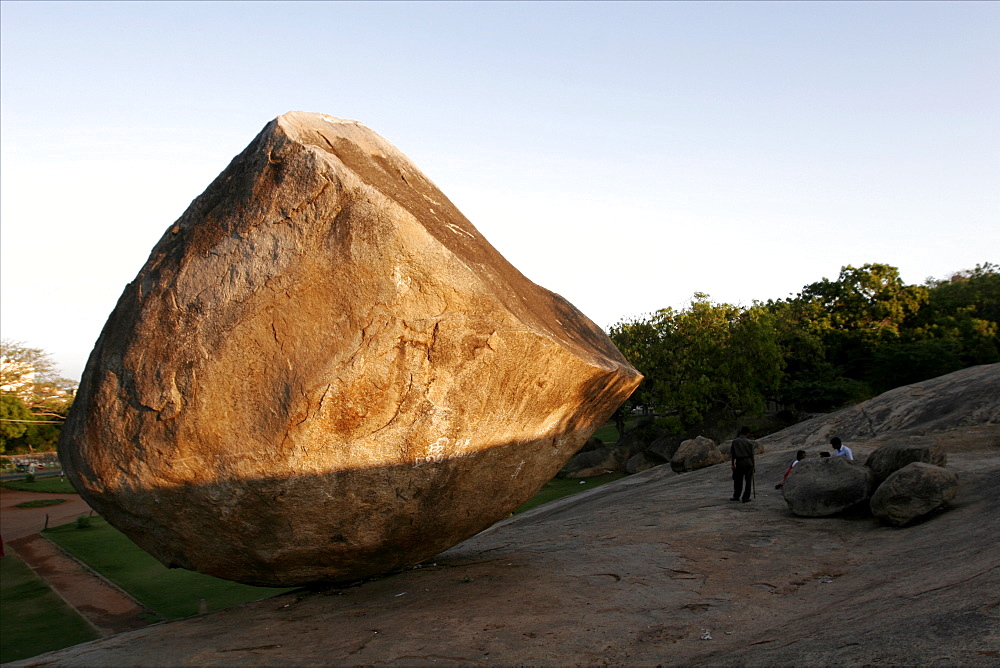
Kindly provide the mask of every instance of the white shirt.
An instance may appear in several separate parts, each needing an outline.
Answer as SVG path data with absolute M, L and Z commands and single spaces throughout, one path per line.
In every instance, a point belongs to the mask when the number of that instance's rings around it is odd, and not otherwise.
M 839 450 L 835 448 L 833 451 L 832 456 L 845 456 L 849 460 L 853 460 L 853 455 L 851 450 L 847 446 L 842 444 Z

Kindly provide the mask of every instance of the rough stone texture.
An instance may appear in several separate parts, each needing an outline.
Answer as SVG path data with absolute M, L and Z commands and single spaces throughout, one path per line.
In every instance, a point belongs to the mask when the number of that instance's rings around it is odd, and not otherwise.
M 873 518 L 796 518 L 779 495 L 762 483 L 752 504 L 733 504 L 728 467 L 713 467 L 678 476 L 663 466 L 517 514 L 418 568 L 335 591 L 291 593 L 260 602 L 167 623 L 25 660 L 16 665 L 89 666 L 403 665 L 838 666 L 893 665 L 996 666 L 1000 651 L 1000 584 L 996 540 L 1000 532 L 1000 424 L 942 427 L 932 437 L 948 443 L 949 469 L 961 477 L 960 489 L 950 511 L 901 531 L 887 529 Z M 757 458 L 757 481 L 779 480 L 801 443 L 800 432 L 767 436 L 768 452 Z M 851 441 L 855 453 L 873 451 L 872 440 Z M 968 416 L 955 412 L 951 419 L 963 423 Z
M 607 447 L 603 441 L 595 437 L 590 437 L 578 451 L 577 454 L 590 451 L 597 450 Z
M 680 442 L 669 436 L 662 436 L 654 440 L 644 452 L 649 459 L 668 464 L 680 446 Z
M 616 444 L 617 447 L 627 450 L 629 458 L 647 449 L 650 443 L 648 434 L 632 430 L 620 437 Z
M 791 512 L 797 515 L 809 517 L 822 517 L 835 514 L 868 500 L 874 485 L 874 475 L 870 469 L 855 461 L 850 461 L 843 457 L 804 459 L 796 465 L 794 474 L 787 478 L 782 489 L 783 496 Z
M 892 474 L 913 462 L 921 462 L 931 464 L 938 467 L 944 467 L 947 463 L 947 456 L 942 446 L 919 443 L 901 442 L 903 443 L 889 443 L 878 448 L 868 457 L 865 463 L 875 474 L 876 484 L 880 484 Z
M 630 475 L 644 471 L 654 467 L 663 462 L 652 461 L 645 452 L 641 452 L 628 459 L 625 465 L 625 473 Z
M 942 430 L 1000 424 L 1000 363 L 971 367 L 933 379 L 893 389 L 865 402 L 803 422 L 760 439 L 765 444 L 776 442 L 791 444 L 790 450 L 805 449 L 812 453 L 818 450 L 831 450 L 830 439 L 838 435 L 845 443 L 870 442 L 887 439 L 887 443 L 917 441 Z
M 671 468 L 678 473 L 691 471 L 726 462 L 726 457 L 722 455 L 714 441 L 701 435 L 695 438 L 683 441 L 670 461 Z
M 941 467 L 923 462 L 913 462 L 894 472 L 881 484 L 871 498 L 870 505 L 873 514 L 882 522 L 897 526 L 902 526 L 911 522 L 950 502 L 957 494 L 959 485 L 957 475 Z
M 243 582 L 266 585 L 351 580 L 412 565 L 486 528 L 532 496 L 609 416 L 641 380 L 602 331 L 565 300 L 529 281 L 501 257 L 442 193 L 400 152 L 364 125 L 320 115 L 292 111 L 270 123 L 164 235 L 135 280 L 126 287 L 90 357 L 71 416 L 62 432 L 60 455 L 70 478 L 90 505 L 161 562 Z
M 593 477 L 621 469 L 624 465 L 628 457 L 628 449 L 624 447 L 605 447 L 580 453 L 571 458 L 562 471 L 563 476 L 571 478 L 582 478 Z

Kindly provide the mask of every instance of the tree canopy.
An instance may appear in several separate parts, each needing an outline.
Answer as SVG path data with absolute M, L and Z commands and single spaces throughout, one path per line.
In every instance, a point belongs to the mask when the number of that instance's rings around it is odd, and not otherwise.
M 28 347 L 24 343 L 5 339 L 0 342 L 0 433 L 0 453 L 13 450 L 53 449 L 58 439 L 60 424 L 67 414 L 76 390 L 76 383 L 61 376 L 51 355 L 40 349 Z
M 861 267 L 844 266 L 835 280 L 825 278 L 805 286 L 795 297 L 756 303 L 748 307 L 714 303 L 699 292 L 684 310 L 663 309 L 639 318 L 622 321 L 610 328 L 611 339 L 646 378 L 630 403 L 657 406 L 666 414 L 675 416 L 680 429 L 695 425 L 713 411 L 722 411 L 733 417 L 761 414 L 768 402 L 796 411 L 828 410 L 897 387 L 974 365 L 1000 361 L 1000 274 L 996 265 L 987 263 L 942 280 L 929 279 L 924 285 L 905 285 L 896 267 L 885 264 L 866 264 Z

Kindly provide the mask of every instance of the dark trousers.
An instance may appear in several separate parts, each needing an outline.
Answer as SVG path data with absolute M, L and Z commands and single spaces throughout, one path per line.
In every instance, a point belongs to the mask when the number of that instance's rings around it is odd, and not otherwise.
M 740 498 L 742 492 L 742 500 L 746 501 L 750 499 L 752 488 L 752 479 L 754 468 L 750 465 L 742 466 L 738 462 L 733 472 L 734 489 L 733 496 L 734 500 Z

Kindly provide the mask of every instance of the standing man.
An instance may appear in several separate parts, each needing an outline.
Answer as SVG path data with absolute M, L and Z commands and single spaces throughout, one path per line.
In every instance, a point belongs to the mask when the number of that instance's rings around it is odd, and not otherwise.
M 755 447 L 753 442 L 749 439 L 750 431 L 749 427 L 741 426 L 739 436 L 731 443 L 731 466 L 733 474 L 734 489 L 732 501 L 741 500 L 741 491 L 743 503 L 750 501 L 753 475 L 755 467 L 754 451 Z
M 838 456 L 842 456 L 849 460 L 853 460 L 853 454 L 850 448 L 843 445 L 841 439 L 838 437 L 833 437 L 830 442 L 834 449 L 832 456 L 836 457 Z

